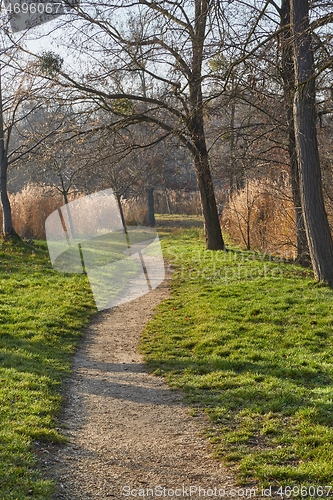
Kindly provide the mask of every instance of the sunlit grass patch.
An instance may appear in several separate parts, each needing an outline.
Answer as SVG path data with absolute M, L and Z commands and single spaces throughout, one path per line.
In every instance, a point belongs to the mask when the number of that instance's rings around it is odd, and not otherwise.
M 62 400 L 60 390 L 63 378 L 70 370 L 71 358 L 80 335 L 81 328 L 86 324 L 95 310 L 94 303 L 87 279 L 84 275 L 61 274 L 52 270 L 45 244 L 41 242 L 34 247 L 27 245 L 15 245 L 9 243 L 1 245 L 0 254 L 0 453 L 0 499 L 22 499 L 31 498 L 43 500 L 50 498 L 53 487 L 52 483 L 40 475 L 33 450 L 34 442 L 61 442 L 63 439 L 56 429 L 55 420 L 61 406 Z
M 194 228 L 183 231 L 173 231 L 163 241 L 165 257 L 174 270 L 171 296 L 159 306 L 157 314 L 147 326 L 142 339 L 141 347 L 151 370 L 166 377 L 170 385 L 182 388 L 192 406 L 201 408 L 210 415 L 212 424 L 209 435 L 214 445 L 214 453 L 236 469 L 241 481 L 258 480 L 263 485 L 296 484 L 329 485 L 333 477 L 333 353 L 332 349 L 333 303 L 333 290 L 315 283 L 311 271 L 284 262 L 279 258 L 231 248 L 228 252 L 212 252 L 204 249 L 202 229 Z

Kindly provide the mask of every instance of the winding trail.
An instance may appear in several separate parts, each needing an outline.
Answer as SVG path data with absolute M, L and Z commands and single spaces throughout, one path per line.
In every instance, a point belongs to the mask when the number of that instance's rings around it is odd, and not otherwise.
M 59 425 L 70 441 L 65 445 L 49 447 L 43 450 L 44 470 L 57 481 L 56 499 L 79 500 L 116 498 L 114 499 L 135 498 L 133 494 L 128 495 L 129 487 L 144 498 L 156 498 L 161 491 L 161 498 L 171 498 L 173 488 L 178 498 L 189 498 L 188 489 L 192 485 L 190 499 L 204 499 L 203 491 L 195 493 L 195 487 L 231 490 L 235 485 L 229 471 L 216 460 L 210 457 L 209 442 L 202 436 L 206 419 L 202 416 L 194 418 L 190 416 L 188 407 L 182 402 L 181 394 L 168 388 L 163 379 L 148 374 L 136 349 L 141 331 L 152 315 L 154 307 L 168 295 L 168 279 L 159 288 L 141 298 L 113 309 L 99 313 L 87 330 L 74 358 L 73 373 L 66 386 L 66 403 Z

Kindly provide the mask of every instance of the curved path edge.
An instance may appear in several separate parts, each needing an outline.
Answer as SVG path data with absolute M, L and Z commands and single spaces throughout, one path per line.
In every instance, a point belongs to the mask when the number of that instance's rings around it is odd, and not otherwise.
M 209 496 L 215 498 L 235 498 L 237 487 L 231 473 L 219 461 L 212 458 L 209 443 L 203 436 L 206 421 L 203 415 L 193 418 L 178 391 L 170 390 L 162 378 L 148 374 L 137 347 L 142 330 L 151 317 L 157 304 L 169 295 L 168 279 L 161 286 L 141 298 L 107 311 L 100 312 L 86 330 L 74 358 L 72 374 L 65 387 L 65 405 L 58 425 L 69 440 L 66 445 L 45 447 L 42 451 L 44 471 L 56 481 L 57 487 L 54 499 L 76 500 L 140 498 L 182 498 L 201 499 Z M 209 488 L 216 494 L 207 495 Z

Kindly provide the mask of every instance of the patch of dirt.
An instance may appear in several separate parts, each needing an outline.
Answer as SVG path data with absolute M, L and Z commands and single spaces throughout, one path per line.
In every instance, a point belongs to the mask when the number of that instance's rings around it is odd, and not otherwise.
M 155 306 L 168 295 L 168 279 L 159 288 L 136 300 L 107 311 L 100 312 L 86 331 L 80 347 L 75 356 L 72 376 L 66 387 L 66 403 L 59 425 L 69 440 L 66 445 L 49 447 L 42 450 L 44 471 L 57 482 L 57 489 L 53 499 L 78 500 L 116 498 L 114 499 L 132 498 L 136 495 L 147 498 L 176 496 L 186 498 L 199 499 L 205 496 L 202 489 L 215 488 L 229 491 L 236 487 L 230 472 L 218 461 L 210 457 L 209 443 L 203 436 L 205 417 L 190 417 L 189 409 L 182 401 L 181 393 L 169 389 L 162 378 L 148 374 L 137 349 L 141 331 L 152 315 Z

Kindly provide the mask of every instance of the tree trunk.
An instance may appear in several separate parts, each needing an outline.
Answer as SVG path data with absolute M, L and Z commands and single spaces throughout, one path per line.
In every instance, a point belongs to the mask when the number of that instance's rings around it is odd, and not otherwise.
M 7 157 L 5 149 L 0 147 L 0 178 L 1 200 L 1 205 L 3 213 L 3 224 L 2 231 L 5 238 L 11 238 L 16 234 L 13 228 L 12 219 L 11 207 L 7 189 Z
M 311 261 L 306 232 L 301 201 L 301 196 L 299 176 L 299 170 L 296 152 L 296 144 L 294 128 L 290 128 L 289 133 L 289 142 L 288 146 L 290 161 L 291 183 L 294 208 L 295 212 L 296 226 L 297 250 L 297 262 L 303 266 L 308 267 L 311 265 Z M 294 127 L 293 122 L 292 125 Z M 289 122 L 288 127 L 289 129 Z
M 64 199 L 68 220 L 70 236 L 70 241 L 74 240 L 75 236 L 74 227 L 68 198 L 68 191 L 65 189 L 63 179 L 61 175 L 62 190 L 61 192 Z
M 203 51 L 206 35 L 206 27 L 207 17 L 209 10 L 209 0 L 195 0 L 195 33 L 192 39 L 192 74 L 189 83 L 190 91 L 191 117 L 189 123 L 189 129 L 191 134 L 194 147 L 194 161 L 203 212 L 206 238 L 206 247 L 210 250 L 226 250 L 222 236 L 218 215 L 214 189 L 210 169 L 206 140 L 204 130 L 203 106 L 202 91 L 202 69 Z
M 117 194 L 116 193 L 116 198 L 118 206 L 121 219 L 123 228 L 123 231 L 126 236 L 126 238 L 127 246 L 130 247 L 130 242 L 127 227 L 124 215 L 121 199 L 121 195 Z
M 311 262 L 307 240 L 304 219 L 301 204 L 301 195 L 299 177 L 299 170 L 296 149 L 296 145 L 293 110 L 293 104 L 295 89 L 295 75 L 293 51 L 290 28 L 290 0 L 282 0 L 281 9 L 281 27 L 285 27 L 282 37 L 281 42 L 282 76 L 284 87 L 284 102 L 286 110 L 288 142 L 288 149 L 290 161 L 290 174 L 293 200 L 295 212 L 296 224 L 297 252 L 297 261 L 304 266 L 310 266 Z
M 155 216 L 154 197 L 154 189 L 150 187 L 148 187 L 146 191 L 147 193 L 147 197 L 148 217 L 148 226 L 155 227 L 156 223 Z
M 208 155 L 202 157 L 198 154 L 194 159 L 202 207 L 203 211 L 206 240 L 206 247 L 210 250 L 225 250 L 225 247 L 221 232 L 213 186 L 208 159 Z
M 121 195 L 116 194 L 116 197 L 118 206 L 121 219 L 123 228 L 125 234 L 127 234 L 127 228 L 124 215 L 123 209 L 121 201 Z
M 11 238 L 16 236 L 13 226 L 12 221 L 12 215 L 10 201 L 8 196 L 7 183 L 7 173 L 8 167 L 7 152 L 5 147 L 4 138 L 3 115 L 2 97 L 1 84 L 1 77 L 0 80 L 0 181 L 1 199 L 1 203 L 3 214 L 3 222 L 2 233 L 5 238 Z
M 164 191 L 165 189 L 166 202 L 168 214 L 172 214 L 171 206 L 170 201 L 170 200 L 167 188 L 165 186 Z
M 312 265 L 317 281 L 333 285 L 333 246 L 331 233 L 324 204 L 317 137 L 315 105 L 315 89 L 314 58 L 312 48 L 312 39 L 309 27 L 309 0 L 290 0 L 291 12 L 291 23 L 293 39 L 295 66 L 295 77 L 296 89 L 294 103 L 294 119 L 296 146 L 300 177 L 301 200 Z
M 191 124 L 191 131 L 196 152 L 194 157 L 194 161 L 201 202 L 203 211 L 206 240 L 206 248 L 210 250 L 225 250 L 225 245 L 222 236 L 216 201 L 209 163 L 209 159 L 204 131 L 204 126 L 202 108 L 198 107 L 193 113 Z

